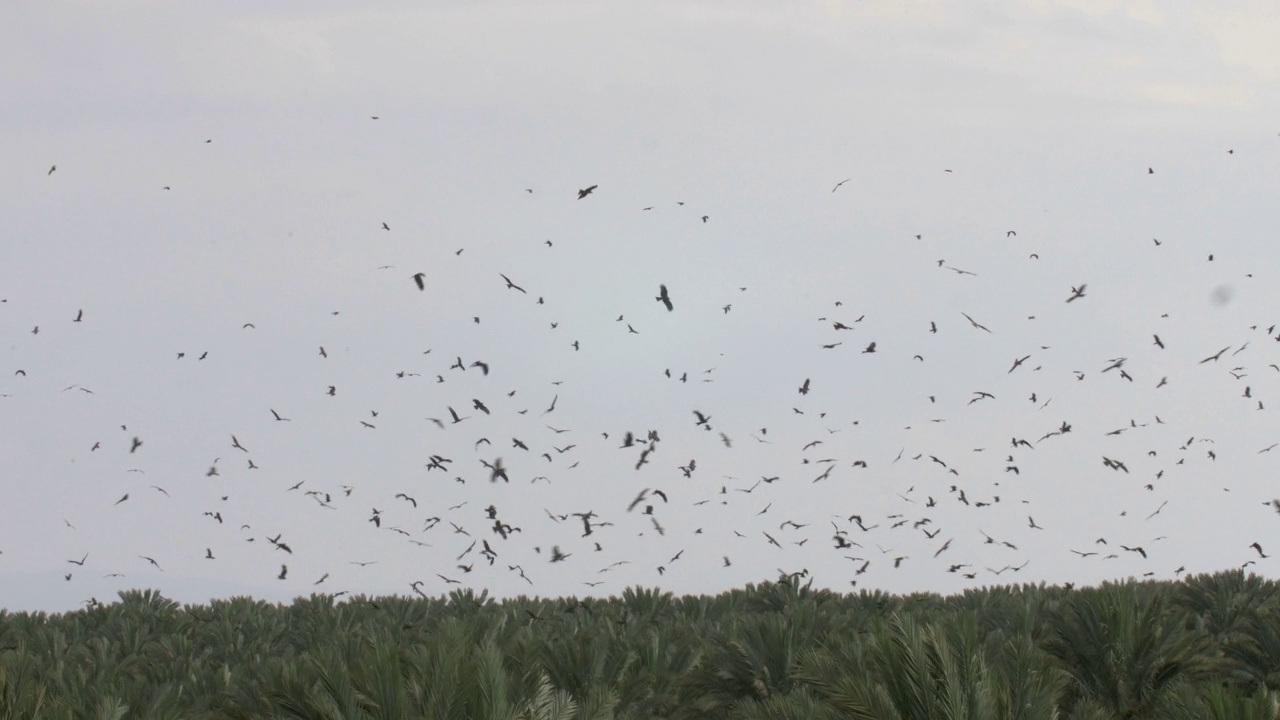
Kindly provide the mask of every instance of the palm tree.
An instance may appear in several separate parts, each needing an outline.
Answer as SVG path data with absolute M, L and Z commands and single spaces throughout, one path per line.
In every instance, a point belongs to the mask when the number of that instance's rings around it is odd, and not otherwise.
M 1072 699 L 1093 701 L 1105 708 L 1117 719 L 1158 718 L 1168 699 L 1181 682 L 1193 680 L 1211 666 L 1204 654 L 1210 644 L 1203 631 L 1185 628 L 1167 613 L 1161 593 L 1148 590 L 1141 592 L 1133 585 L 1106 585 L 1096 590 L 1078 593 L 1073 602 L 1065 606 L 1055 620 L 1053 633 L 1045 648 L 1061 661 L 1071 680 Z

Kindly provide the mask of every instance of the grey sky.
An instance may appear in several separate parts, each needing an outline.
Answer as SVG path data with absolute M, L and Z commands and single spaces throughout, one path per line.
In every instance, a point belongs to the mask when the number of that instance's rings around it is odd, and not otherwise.
M 0 210 L 0 607 L 61 610 L 132 587 L 155 587 L 185 602 L 248 592 L 274 601 L 312 592 L 446 592 L 438 573 L 501 595 L 610 593 L 632 584 L 708 593 L 806 567 L 820 585 L 847 590 L 862 557 L 872 561 L 856 587 L 948 592 L 993 582 L 1078 581 L 1237 567 L 1273 544 L 1276 452 L 1280 365 L 1276 237 L 1280 12 L 1260 3 L 985 2 L 653 3 L 275 3 L 16 3 L 0 8 Z M 660 434 L 648 466 L 635 470 L 640 448 L 618 449 L 625 431 Z M 668 494 L 652 503 L 665 536 L 628 503 L 645 487 Z M 581 522 L 547 517 L 591 509 L 610 524 L 583 539 Z M 513 482 L 491 484 L 479 461 L 503 457 Z M 450 520 L 499 553 L 492 568 L 472 550 Z M 489 362 L 492 372 L 449 370 L 456 357 Z M 500 541 L 484 507 L 521 532 Z M 833 522 L 862 548 L 833 550 Z M 455 460 L 448 474 L 424 469 L 432 453 Z M 1100 371 L 1121 356 L 1132 381 Z M 673 313 L 653 300 L 661 283 L 671 290 Z M 695 426 L 693 410 L 711 414 L 711 433 Z M 322 508 L 305 490 L 328 492 L 334 509 Z M 1125 461 L 1129 474 L 1103 467 L 1103 456 Z M 1071 433 L 1036 442 L 1066 420 Z M 447 406 L 472 418 L 450 425 Z M 549 564 L 553 544 L 572 556 Z M 281 533 L 292 555 L 267 543 Z

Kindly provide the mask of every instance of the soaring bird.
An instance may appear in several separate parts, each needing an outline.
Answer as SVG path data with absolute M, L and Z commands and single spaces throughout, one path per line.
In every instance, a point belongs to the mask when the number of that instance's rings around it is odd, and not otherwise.
M 412 277 L 420 291 L 425 291 L 425 273 L 420 272 L 413 275 Z
M 514 289 L 526 294 L 527 294 L 527 291 L 521 287 L 515 284 L 504 274 L 499 274 L 505 282 L 508 289 Z
M 580 189 L 578 192 L 578 199 L 580 200 L 591 194 L 599 185 L 592 185 L 584 189 Z
M 663 303 L 668 311 L 673 311 L 673 305 L 668 293 L 667 287 L 663 283 L 660 287 L 660 294 L 655 299 L 660 302 Z
M 974 327 L 981 330 L 985 331 L 989 333 L 992 332 L 988 328 L 980 324 L 967 314 L 962 312 L 962 314 L 970 323 Z
M 1072 286 L 1071 290 L 1072 294 L 1066 301 L 1068 303 L 1085 296 L 1086 284 L 1082 284 L 1078 287 Z

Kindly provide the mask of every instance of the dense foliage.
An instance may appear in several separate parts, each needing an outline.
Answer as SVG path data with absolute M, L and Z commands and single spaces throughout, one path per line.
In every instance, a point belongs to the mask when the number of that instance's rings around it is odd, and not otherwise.
M 1280 586 L 1252 575 L 1230 572 L 1171 582 L 1119 583 L 1084 589 L 1038 586 L 984 588 L 948 598 L 927 593 L 902 597 L 873 592 L 848 595 L 813 589 L 793 576 L 712 597 L 682 597 L 638 587 L 606 600 L 516 598 L 501 603 L 465 590 L 437 600 L 356 597 L 342 603 L 318 594 L 284 607 L 244 598 L 183 607 L 150 591 L 121 593 L 120 601 L 66 614 L 0 613 L 0 720 L 46 718 L 428 718 L 451 719 L 726 718 L 926 720 L 1280 718 Z

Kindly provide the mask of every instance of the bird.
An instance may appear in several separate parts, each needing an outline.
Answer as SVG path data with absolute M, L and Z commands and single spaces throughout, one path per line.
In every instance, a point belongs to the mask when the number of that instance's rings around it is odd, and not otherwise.
M 853 178 L 846 178 L 846 179 L 839 181 L 833 188 L 831 192 L 833 193 L 837 190 L 843 185 L 850 181 Z
M 523 288 L 517 285 L 509 278 L 504 274 L 499 273 L 501 278 L 506 282 L 507 289 L 512 289 L 517 290 L 522 293 L 527 294 L 527 291 Z
M 273 409 L 269 409 L 276 421 L 290 421 L 290 419 L 281 416 L 278 412 Z
M 47 176 L 51 175 L 55 172 L 57 168 L 57 164 L 53 164 L 47 173 Z
M 581 200 L 589 195 L 597 189 L 598 185 L 592 185 L 586 188 L 578 190 L 578 194 L 577 199 Z
M 282 564 L 280 572 L 276 579 L 285 580 L 287 576 L 288 570 L 287 565 Z
M 972 326 L 976 328 L 984 331 L 990 333 L 991 331 L 986 327 L 980 324 L 976 321 L 970 316 L 966 313 L 962 312 L 961 314 L 969 321 Z
M 418 272 L 411 277 L 415 282 L 417 286 L 420 291 L 425 291 L 425 278 L 426 276 L 424 272 Z
M 1071 286 L 1071 296 L 1067 298 L 1066 302 L 1069 303 L 1085 296 L 1086 285 L 1082 283 L 1079 287 Z
M 664 305 L 668 311 L 673 311 L 673 305 L 666 286 L 663 283 L 660 287 L 660 294 L 655 299 Z

